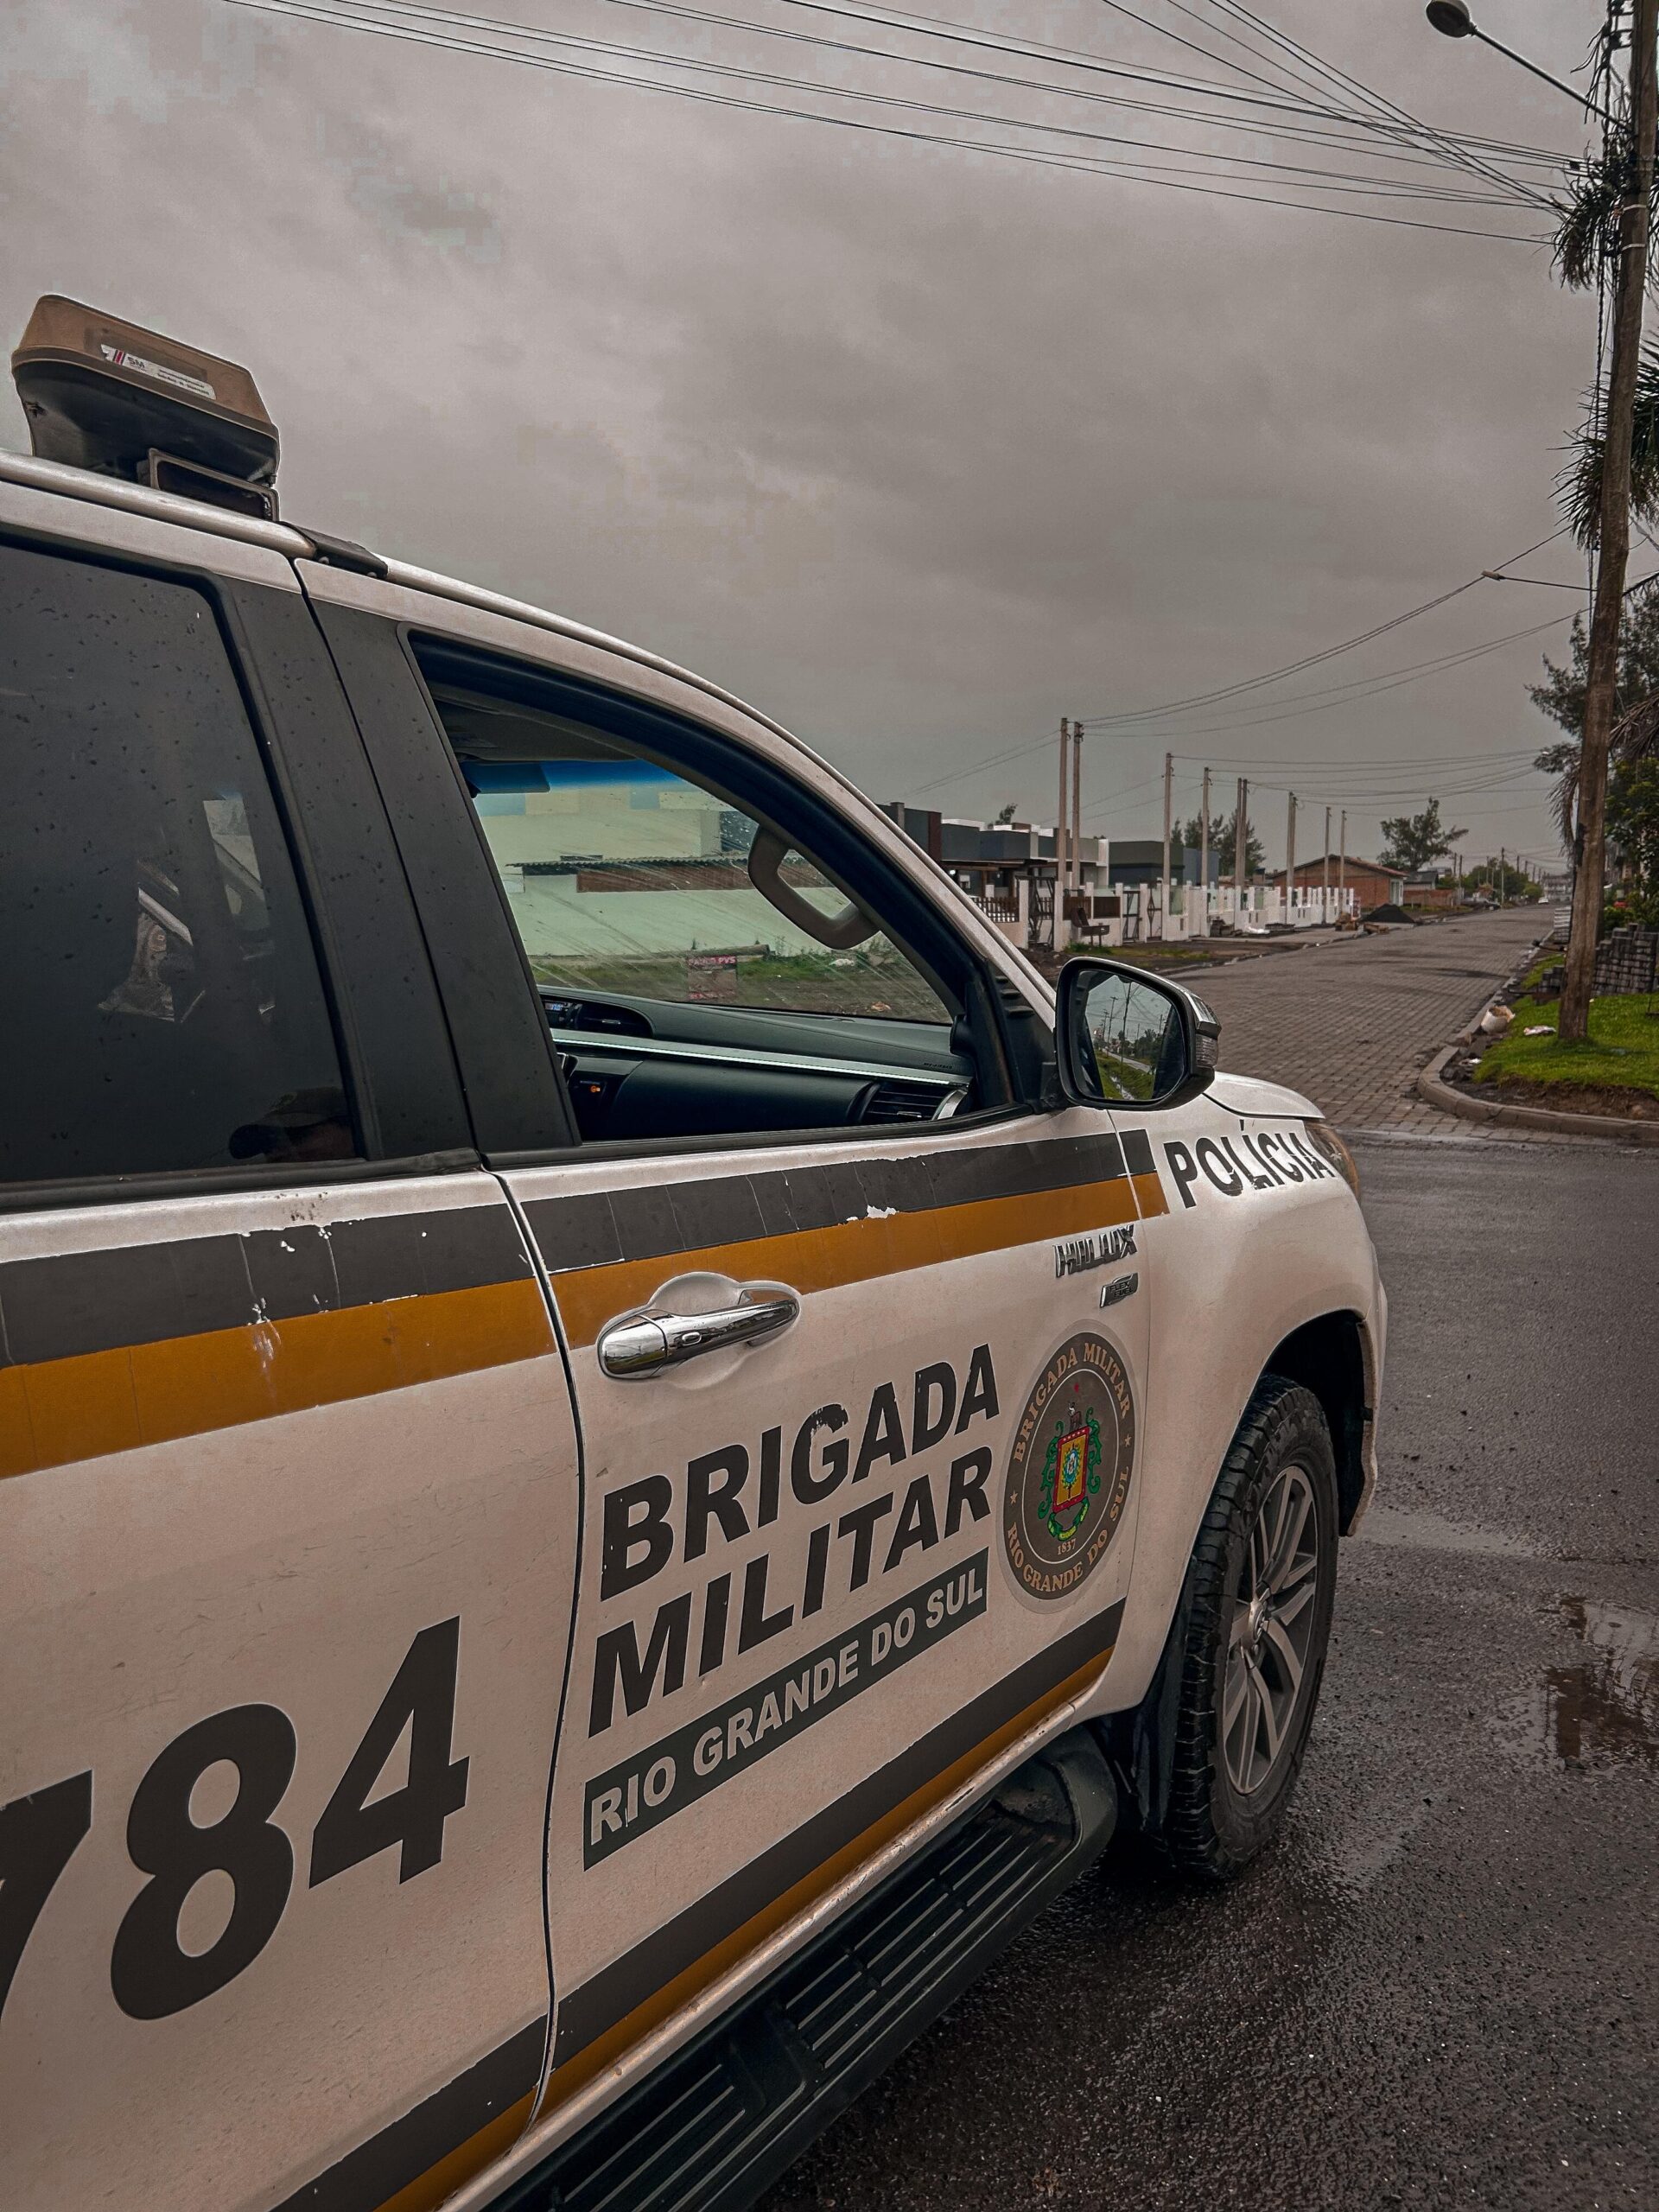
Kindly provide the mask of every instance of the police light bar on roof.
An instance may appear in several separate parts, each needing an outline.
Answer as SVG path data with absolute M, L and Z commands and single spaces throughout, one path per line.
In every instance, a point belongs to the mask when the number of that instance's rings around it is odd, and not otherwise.
M 29 425 L 33 451 L 41 458 L 130 479 L 274 519 L 279 438 L 248 370 L 58 295 L 39 300 L 12 359 L 13 375 Z

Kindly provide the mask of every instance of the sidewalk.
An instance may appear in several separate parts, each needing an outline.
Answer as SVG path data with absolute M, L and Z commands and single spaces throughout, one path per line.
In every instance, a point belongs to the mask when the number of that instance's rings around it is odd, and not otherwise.
M 1474 1141 L 1540 1141 L 1535 1133 L 1505 1129 L 1500 1134 L 1435 1109 L 1412 1094 L 1417 1071 L 1478 1010 L 1550 923 L 1550 913 L 1530 906 L 1333 942 L 1275 957 L 1205 970 L 1191 978 L 1192 988 L 1212 1006 L 1222 1023 L 1221 1065 L 1231 1071 L 1281 1082 L 1306 1093 L 1339 1126 Z

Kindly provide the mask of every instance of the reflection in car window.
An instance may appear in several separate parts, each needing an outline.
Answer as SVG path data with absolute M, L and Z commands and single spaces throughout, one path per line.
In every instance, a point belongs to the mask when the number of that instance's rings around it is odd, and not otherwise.
M 778 872 L 785 900 L 824 915 L 827 932 L 844 941 L 829 944 L 756 886 L 749 865 L 759 823 L 718 794 L 563 715 L 439 691 L 436 696 L 536 980 L 571 992 L 935 1021 L 949 1020 L 950 1010 L 906 955 L 877 929 L 835 929 L 848 916 L 849 899 L 802 852 L 787 852 Z
M 10 547 L 0 548 L 0 593 L 9 613 L 0 637 L 0 749 L 6 799 L 0 816 L 0 1006 L 10 1068 L 0 1122 L 0 1181 L 80 1178 L 350 1157 L 356 1148 L 311 941 L 240 695 L 208 603 L 189 587 Z

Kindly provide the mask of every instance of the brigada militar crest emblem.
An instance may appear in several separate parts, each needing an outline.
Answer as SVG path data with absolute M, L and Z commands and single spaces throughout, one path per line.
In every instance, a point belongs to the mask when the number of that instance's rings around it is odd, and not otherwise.
M 1038 1508 L 1049 1535 L 1058 1539 L 1071 1536 L 1090 1516 L 1092 1500 L 1100 1491 L 1101 1431 L 1097 1416 L 1091 1406 L 1085 1409 L 1083 1425 L 1063 1433 L 1064 1414 L 1057 1415 L 1044 1463 Z
M 1128 1376 L 1116 1347 L 1103 1338 L 1084 1332 L 1070 1339 L 1054 1353 L 1027 1402 L 1011 1449 L 1003 1501 L 1003 1535 L 1008 1563 L 1024 1594 L 1041 1601 L 1071 1596 L 1109 1549 L 1128 1501 L 1135 1452 L 1135 1409 Z

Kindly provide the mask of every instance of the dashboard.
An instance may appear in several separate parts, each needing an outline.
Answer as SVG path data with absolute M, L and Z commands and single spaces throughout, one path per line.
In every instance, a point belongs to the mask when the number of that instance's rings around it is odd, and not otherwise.
M 616 996 L 575 996 L 544 985 L 540 993 L 583 1140 L 592 1141 L 905 1123 L 946 1118 L 970 1103 L 974 1066 L 944 1024 L 672 1002 Z

